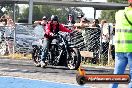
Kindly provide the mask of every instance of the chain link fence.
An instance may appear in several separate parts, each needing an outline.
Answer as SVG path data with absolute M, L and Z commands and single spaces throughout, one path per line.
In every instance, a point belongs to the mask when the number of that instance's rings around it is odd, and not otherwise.
M 87 27 L 83 29 L 81 29 L 81 32 L 75 31 L 74 32 L 75 35 L 73 39 L 72 39 L 74 43 L 79 49 L 81 51 L 87 51 L 91 54 L 92 54 L 94 55 L 89 55 L 88 53 L 86 54 L 90 56 L 87 56 L 83 59 L 85 63 L 88 59 L 88 63 L 89 62 L 94 64 L 99 63 L 103 65 L 109 64 L 111 59 L 112 59 L 116 58 L 114 57 L 115 51 L 113 41 L 113 28 L 111 27 L 108 26 L 110 25 L 106 25 L 105 31 L 107 31 L 108 38 L 107 41 L 103 41 L 105 40 L 103 37 L 104 33 L 105 34 L 102 28 L 90 27 L 92 28 L 88 27 Z M 91 52 L 93 53 L 90 53 Z
M 5 55 L 13 52 L 14 48 L 14 39 L 13 41 L 14 35 L 12 38 L 10 35 L 13 29 L 14 31 L 15 27 L 5 26 L 0 26 L 0 53 L 1 55 Z
M 32 49 L 32 43 L 35 39 L 32 32 L 33 28 L 32 25 L 19 25 L 17 23 L 15 27 L 7 26 L 0 26 L 0 41 L 1 39 L 0 44 L 0 54 L 3 55 L 17 53 L 22 53 L 26 54 L 31 53 Z
M 75 34 L 73 39 L 72 39 L 74 43 L 79 49 L 81 51 L 88 51 L 93 53 L 93 57 L 90 57 L 91 55 L 88 57 L 86 58 L 93 58 L 91 59 L 90 59 L 93 64 L 94 62 L 94 64 L 98 62 L 100 58 L 100 41 L 101 29 L 99 28 L 85 28 L 80 31 L 82 32 L 74 31 L 74 35 Z M 86 60 L 85 58 L 84 60 Z
M 74 35 L 72 38 L 72 42 L 77 46 L 80 51 L 85 51 L 92 52 L 93 56 L 94 57 L 86 57 L 86 58 L 90 58 L 90 62 L 94 64 L 98 63 L 107 64 L 108 62 L 108 58 L 111 58 L 111 54 L 113 59 L 114 57 L 114 46 L 109 42 L 111 41 L 105 42 L 103 42 L 102 39 L 102 33 L 103 33 L 101 28 L 91 28 L 87 27 L 83 29 L 79 32 L 75 30 L 73 31 Z M 16 53 L 31 53 L 32 49 L 32 45 L 33 41 L 35 41 L 38 39 L 34 36 L 33 29 L 34 31 L 34 26 L 32 25 L 16 25 L 15 27 L 11 27 L 3 26 L 0 27 L 0 54 L 2 55 Z M 82 60 L 86 60 L 84 56 L 84 59 Z M 112 49 L 109 49 L 110 48 Z

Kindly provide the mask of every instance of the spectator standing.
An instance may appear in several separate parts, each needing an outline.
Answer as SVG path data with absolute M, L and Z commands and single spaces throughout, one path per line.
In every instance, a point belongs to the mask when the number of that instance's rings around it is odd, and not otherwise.
M 124 10 L 120 10 L 116 13 L 115 18 L 116 22 L 115 29 L 115 63 L 114 74 L 124 74 L 127 64 L 129 65 L 130 69 L 130 79 L 131 77 L 130 82 L 128 88 L 132 88 L 132 19 L 131 21 L 132 17 L 132 0 L 128 0 L 129 5 L 127 8 L 126 6 Z M 118 84 L 117 83 L 113 83 L 115 84 L 110 85 L 110 88 L 118 88 Z
M 115 23 L 113 23 L 113 25 L 112 29 L 113 27 L 111 39 L 110 41 L 110 45 L 111 43 L 110 47 L 112 58 L 114 61 L 115 59 L 115 41 L 114 43 L 115 37 Z
M 99 24 L 99 20 L 98 19 L 94 19 L 91 25 L 89 26 L 93 28 L 89 30 L 89 51 L 93 52 L 95 55 L 93 59 L 92 58 L 92 63 L 95 64 L 98 62 L 99 57 L 100 43 L 100 38 L 101 32 Z
M 15 27 L 15 24 L 13 20 L 10 16 L 6 15 L 6 19 L 7 19 L 7 24 L 6 24 L 6 28 L 8 29 L 5 31 L 5 34 L 4 34 L 5 36 L 10 36 L 11 33 L 11 34 Z M 13 46 L 13 41 L 6 41 L 7 45 L 8 45 L 8 51 L 9 51 L 9 54 L 13 53 L 13 47 L 12 46 Z M 8 30 L 8 31 L 7 31 Z
M 86 17 L 82 17 L 81 19 L 80 17 L 80 22 L 79 23 L 75 23 L 74 25 L 76 28 L 76 30 L 81 31 L 83 31 L 85 27 L 89 27 L 90 22 Z
M 100 25 L 101 28 L 103 28 L 103 25 L 108 22 L 105 20 L 101 20 Z
M 7 18 L 6 20 L 5 16 L 2 16 L 0 19 L 0 24 L 1 26 L 5 26 L 7 23 Z
M 46 16 L 43 16 L 41 21 L 35 21 L 34 23 L 34 27 L 35 31 L 34 31 L 36 34 L 41 36 L 45 34 L 45 27 L 47 23 L 48 25 L 48 20 Z
M 41 23 L 41 25 L 46 26 L 47 22 L 48 23 L 47 19 L 48 20 L 46 16 L 43 16 Z
M 81 19 L 80 17 L 80 22 L 79 23 L 75 23 L 74 26 L 75 26 L 77 31 L 82 33 L 83 39 L 84 39 L 84 43 L 87 44 L 86 36 L 86 32 L 85 27 L 89 27 L 90 22 L 86 17 L 82 17 Z
M 94 19 L 92 24 L 91 27 L 96 27 L 100 28 L 99 24 L 99 20 L 98 19 Z
M 43 15 L 42 20 L 36 21 L 34 23 L 35 27 L 37 25 L 42 25 L 44 28 L 48 22 L 48 19 L 45 15 L 44 17 Z
M 0 19 L 0 26 L 5 26 L 5 21 L 2 20 L 4 19 Z
M 110 26 L 107 22 L 106 20 L 102 20 L 101 23 L 102 33 L 101 38 L 102 36 L 102 40 L 101 44 L 102 42 L 101 47 L 102 47 L 101 52 L 102 50 L 101 54 L 101 58 L 102 60 L 101 61 L 103 65 L 106 65 L 108 60 L 108 56 L 109 42 L 109 38 L 110 34 L 109 36 L 110 32 L 109 34 L 110 30 Z
M 7 18 L 7 22 L 6 26 L 14 27 L 15 25 L 15 24 L 11 18 Z

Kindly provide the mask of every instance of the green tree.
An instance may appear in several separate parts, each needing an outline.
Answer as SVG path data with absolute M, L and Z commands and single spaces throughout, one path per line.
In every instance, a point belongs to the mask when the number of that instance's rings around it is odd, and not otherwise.
M 128 0 L 107 0 L 108 2 L 112 2 L 121 3 L 127 3 Z
M 33 20 L 42 20 L 40 19 L 44 16 L 47 16 L 49 19 L 50 20 L 51 15 L 58 15 L 60 23 L 61 22 L 66 23 L 67 22 L 67 18 L 69 13 L 72 13 L 75 17 L 76 19 L 76 15 L 79 13 L 83 13 L 81 12 L 83 11 L 78 8 L 72 8 L 64 7 L 60 6 L 62 7 L 58 6 L 44 5 L 35 5 L 33 8 Z M 28 7 L 24 9 L 22 15 L 21 13 L 21 17 L 19 18 L 23 19 L 26 18 L 24 19 L 28 19 L 28 14 L 29 10 L 28 12 L 29 8 L 30 7 Z
M 5 4 L 0 4 L 0 16 L 4 15 L 5 14 L 6 14 L 12 17 L 13 19 L 13 7 L 14 5 L 12 4 L 7 4 L 3 3 Z M 15 10 L 16 11 L 15 14 L 16 16 L 16 20 L 19 16 L 19 6 L 17 5 L 15 5 Z M 6 11 L 3 12 L 2 9 L 3 8 L 7 9 L 6 10 Z
M 34 6 L 33 9 L 34 10 L 33 13 L 33 17 L 34 19 L 32 20 L 35 20 L 41 17 L 41 15 L 40 10 L 38 6 Z M 29 6 L 28 8 L 25 8 L 24 7 L 23 12 L 20 17 L 20 19 L 28 19 L 29 11 Z
M 110 22 L 114 23 L 115 21 L 115 16 L 116 10 L 105 10 L 101 12 L 101 18 L 99 19 L 105 19 L 109 22 Z
M 115 22 L 115 14 L 117 10 L 103 10 L 101 13 L 101 18 L 99 19 L 105 19 L 109 22 Z M 126 3 L 128 1 L 126 0 L 106 0 L 109 2 L 123 3 Z
M 7 14 L 7 12 L 10 12 L 13 11 L 13 4 L 0 4 L 0 12 L 1 12 L 1 15 L 0 16 L 2 16 L 2 15 Z M 2 9 L 5 8 L 7 10 L 3 12 Z M 8 13 L 9 14 L 9 13 Z

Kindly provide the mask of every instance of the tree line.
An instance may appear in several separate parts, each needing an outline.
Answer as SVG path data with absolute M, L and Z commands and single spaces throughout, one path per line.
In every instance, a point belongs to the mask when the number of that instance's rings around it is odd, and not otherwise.
M 76 18 L 79 13 L 82 14 L 84 14 L 81 9 L 80 9 L 76 7 L 67 7 L 47 5 L 34 5 L 33 8 L 33 18 L 34 22 L 36 20 L 42 20 L 40 19 L 44 16 L 47 16 L 50 20 L 50 16 L 54 14 L 54 15 L 58 15 L 60 22 L 66 23 L 67 22 L 68 14 L 73 14 L 75 18 Z M 101 15 L 99 19 L 102 20 L 100 19 L 105 19 L 109 22 L 115 22 L 115 14 L 117 10 L 103 10 L 101 13 Z M 7 14 L 13 17 L 13 5 L 11 4 L 0 4 L 0 16 L 4 15 L 2 14 Z M 16 20 L 23 19 L 28 19 L 29 7 L 24 8 L 22 12 L 23 13 L 20 13 L 19 8 L 19 6 L 17 5 L 15 5 L 16 10 L 15 15 L 16 13 Z M 127 3 L 127 0 L 107 0 L 107 2 L 125 3 Z M 5 10 L 3 13 L 2 8 L 6 8 L 6 12 Z M 89 0 L 91 1 L 93 0 Z
M 104 10 L 101 12 L 101 16 L 100 19 L 105 19 L 109 22 L 110 22 L 114 23 L 115 21 L 115 12 L 116 14 L 117 10 Z M 107 0 L 107 2 L 111 2 L 122 3 L 127 3 L 128 0 Z
M 75 18 L 79 15 L 77 14 L 84 14 L 81 9 L 74 7 L 65 7 L 46 5 L 34 5 L 33 8 L 33 18 L 34 22 L 36 20 L 41 20 L 43 16 L 48 16 L 46 17 L 50 19 L 51 15 L 58 15 L 59 18 L 60 16 L 59 21 L 65 23 L 66 23 L 68 18 L 68 14 L 73 14 Z M 23 10 L 20 14 L 19 7 L 20 6 L 16 5 L 16 14 L 15 12 L 16 16 L 16 20 L 18 21 L 20 19 L 24 19 L 24 20 L 28 19 L 29 7 L 23 8 Z M 2 14 L 7 14 L 11 16 L 12 18 L 13 16 L 13 5 L 5 4 L 2 6 L 0 6 L 1 10 L 0 8 L 0 14 L 1 12 L 0 16 L 4 15 Z M 2 8 L 6 8 L 6 12 L 5 10 L 3 13 Z

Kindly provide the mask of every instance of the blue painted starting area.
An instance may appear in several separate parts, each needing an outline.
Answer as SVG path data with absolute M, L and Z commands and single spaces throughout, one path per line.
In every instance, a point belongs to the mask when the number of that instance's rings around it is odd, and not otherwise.
M 37 80 L 27 79 L 22 78 L 8 77 L 0 77 L 0 88 L 85 88 L 87 87 L 77 85 L 67 84 L 54 82 L 44 81 Z

